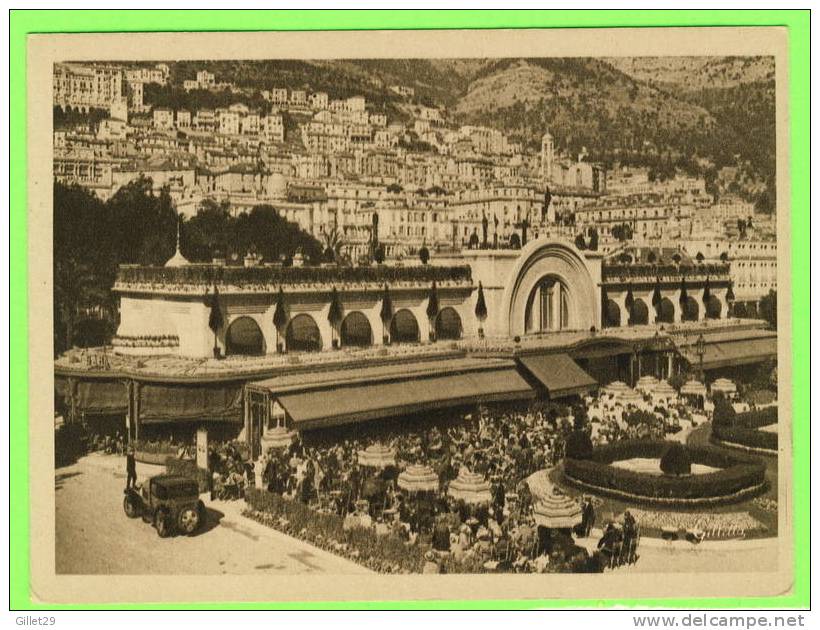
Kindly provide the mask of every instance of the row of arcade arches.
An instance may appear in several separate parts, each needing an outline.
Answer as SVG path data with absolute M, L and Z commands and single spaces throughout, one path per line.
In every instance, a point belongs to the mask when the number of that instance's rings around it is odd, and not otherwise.
M 225 335 L 226 355 L 264 355 L 267 351 L 267 345 L 263 334 L 256 320 L 248 316 L 243 316 L 236 319 L 229 325 Z M 284 343 L 288 351 L 303 352 L 314 352 L 321 351 L 324 345 L 319 326 L 311 315 L 302 313 L 295 316 L 289 321 L 284 333 Z M 358 310 L 346 314 L 339 327 L 339 339 L 342 347 L 366 347 L 374 344 L 374 338 L 372 328 L 366 315 Z M 414 314 L 408 309 L 400 309 L 393 315 L 389 328 L 389 338 L 392 343 L 418 343 L 420 339 L 420 327 Z M 456 340 L 462 337 L 463 329 L 461 319 L 457 311 L 451 307 L 444 307 L 439 313 L 435 321 L 436 339 L 441 340 Z
M 604 306 L 604 327 L 611 327 L 645 325 L 650 323 L 650 308 L 642 298 L 635 298 L 631 308 L 625 314 L 615 300 L 608 300 Z M 675 304 L 668 298 L 663 298 L 654 308 L 656 316 L 653 323 L 674 323 L 676 312 Z M 694 297 L 688 296 L 680 306 L 681 312 L 681 321 L 686 322 L 700 320 L 701 305 Z M 716 296 L 710 296 L 705 303 L 705 318 L 710 319 L 719 319 L 722 315 L 722 304 Z

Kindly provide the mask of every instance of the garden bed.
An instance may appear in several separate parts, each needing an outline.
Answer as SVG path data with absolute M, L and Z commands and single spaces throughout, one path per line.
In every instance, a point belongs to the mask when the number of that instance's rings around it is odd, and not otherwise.
M 618 442 L 596 448 L 588 459 L 565 458 L 563 471 L 565 479 L 570 483 L 585 490 L 639 503 L 687 507 L 735 502 L 758 494 L 766 488 L 765 465 L 755 458 L 733 454 L 708 446 L 690 446 L 686 448 L 692 463 L 721 469 L 715 472 L 691 475 L 660 475 L 616 467 L 613 462 L 641 458 L 660 459 L 673 442 L 640 440 Z

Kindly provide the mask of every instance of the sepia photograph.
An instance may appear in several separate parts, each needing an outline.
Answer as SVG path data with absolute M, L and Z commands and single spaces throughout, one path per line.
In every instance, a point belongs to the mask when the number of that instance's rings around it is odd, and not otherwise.
M 30 229 L 40 235 L 32 261 L 38 364 L 29 386 L 37 401 L 32 524 L 44 537 L 31 549 L 44 600 L 68 601 L 89 584 L 99 585 L 104 601 L 179 599 L 214 592 L 241 599 L 263 593 L 270 599 L 485 596 L 776 594 L 791 584 L 791 447 L 789 317 L 789 236 L 785 38 L 779 29 L 651 29 L 639 43 L 626 32 L 510 32 L 146 34 L 40 36 L 29 41 L 39 71 L 29 74 L 32 144 Z

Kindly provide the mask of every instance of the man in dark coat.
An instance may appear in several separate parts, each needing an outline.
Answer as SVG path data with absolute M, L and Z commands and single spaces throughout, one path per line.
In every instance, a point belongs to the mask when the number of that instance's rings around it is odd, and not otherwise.
M 590 498 L 587 498 L 583 505 L 582 520 L 582 526 L 584 537 L 588 537 L 595 523 L 595 511 L 594 506 Z
M 134 447 L 129 446 L 126 457 L 126 471 L 127 475 L 126 486 L 126 490 L 136 487 L 137 478 Z

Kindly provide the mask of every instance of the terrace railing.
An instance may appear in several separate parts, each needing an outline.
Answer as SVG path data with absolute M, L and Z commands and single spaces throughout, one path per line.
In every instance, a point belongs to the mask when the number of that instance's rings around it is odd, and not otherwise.
M 730 267 L 729 263 L 676 264 L 640 264 L 605 264 L 602 268 L 602 281 L 622 281 L 642 279 L 679 279 L 683 277 L 690 279 L 709 277 L 714 280 L 728 279 Z
M 419 265 L 403 267 L 385 265 L 350 267 L 244 267 L 207 264 L 195 264 L 182 267 L 158 267 L 131 265 L 121 265 L 118 270 L 117 285 L 196 285 L 207 286 L 218 284 L 235 286 L 327 284 L 332 285 L 359 284 L 381 284 L 408 283 L 429 284 L 434 281 L 441 284 L 471 284 L 471 270 L 469 266 L 451 266 Z

